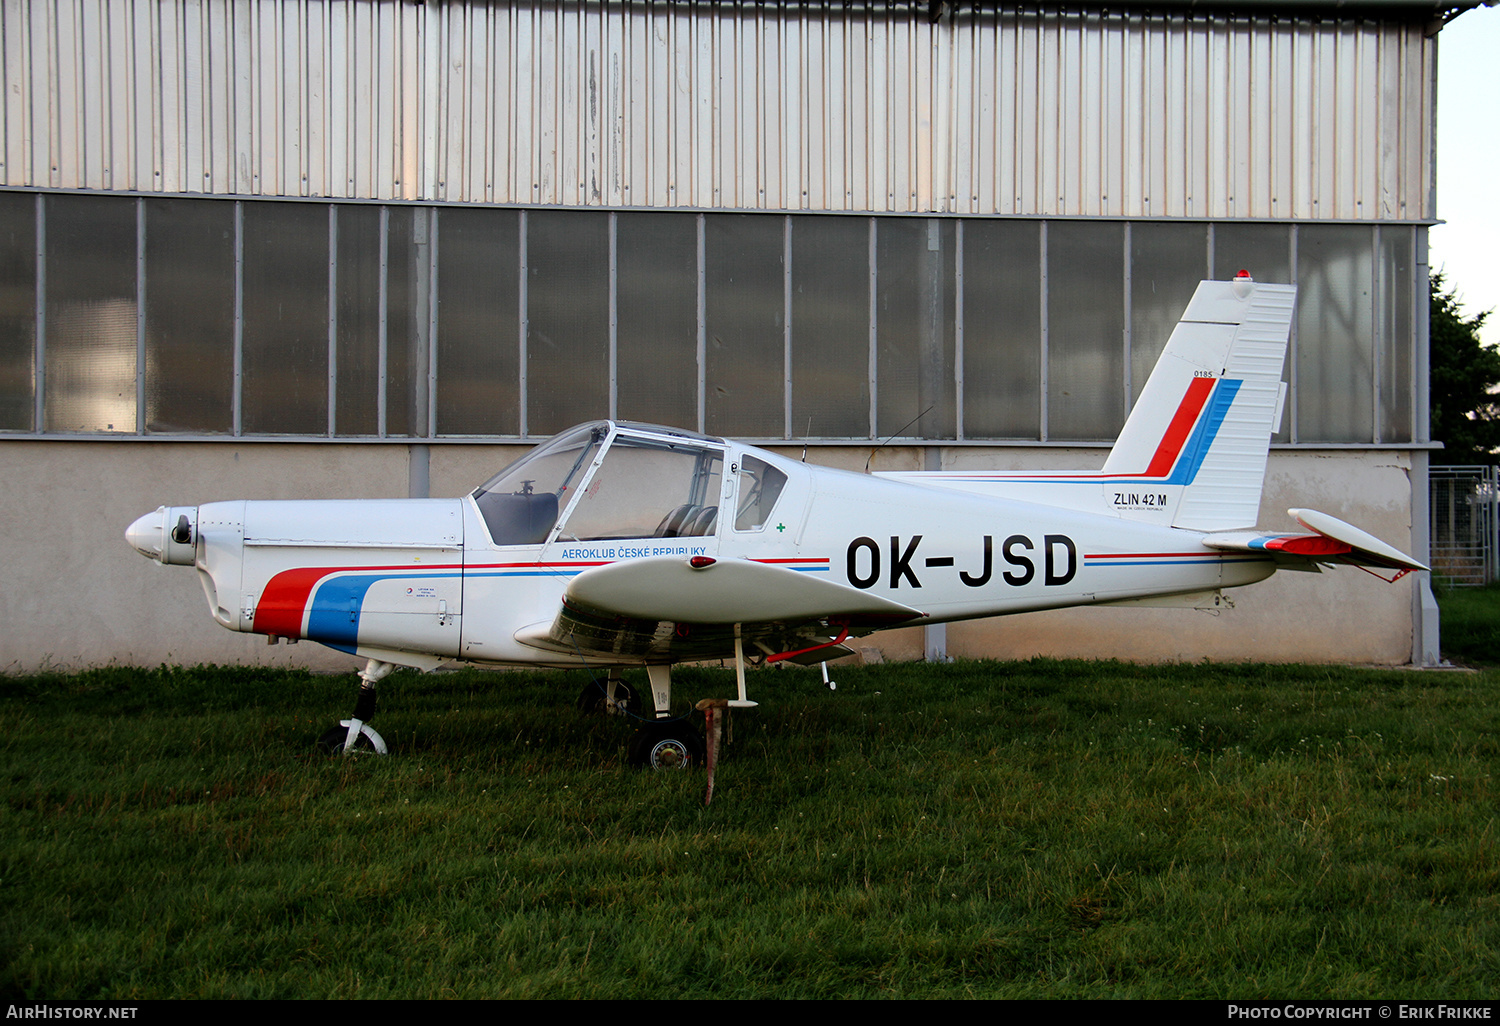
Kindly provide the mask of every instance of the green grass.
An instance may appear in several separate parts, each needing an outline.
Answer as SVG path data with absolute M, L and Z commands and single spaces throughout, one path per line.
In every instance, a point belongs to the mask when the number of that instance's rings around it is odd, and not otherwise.
M 384 684 L 378 725 L 396 754 L 331 758 L 313 753 L 312 740 L 352 705 L 356 679 L 243 669 L 101 670 L 68 677 L 0 678 L 0 988 L 8 998 L 297 997 L 1433 997 L 1493 999 L 1500 990 L 1500 881 L 1495 674 L 1384 672 L 1296 666 L 1135 666 L 1047 661 L 839 668 L 831 695 L 811 670 L 753 672 L 755 711 L 738 713 L 712 805 L 704 808 L 702 772 L 643 774 L 623 766 L 629 726 L 572 711 L 585 674 L 397 673 Z M 729 671 L 684 668 L 675 675 L 679 703 L 734 691 Z
M 1435 591 L 1440 607 L 1441 646 L 1444 658 L 1463 665 L 1484 666 L 1500 666 L 1500 583 L 1484 587 L 1472 588 L 1460 587 L 1440 588 Z

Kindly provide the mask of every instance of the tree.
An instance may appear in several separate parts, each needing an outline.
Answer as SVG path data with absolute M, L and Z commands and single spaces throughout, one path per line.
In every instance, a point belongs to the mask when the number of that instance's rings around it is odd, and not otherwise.
M 1495 393 L 1500 383 L 1500 351 L 1479 341 L 1479 333 L 1489 311 L 1464 319 L 1460 312 L 1461 303 L 1455 290 L 1444 291 L 1444 274 L 1431 275 L 1429 338 L 1430 360 L 1430 437 L 1445 444 L 1436 461 L 1447 464 L 1488 464 L 1496 462 L 1500 444 L 1500 396 Z

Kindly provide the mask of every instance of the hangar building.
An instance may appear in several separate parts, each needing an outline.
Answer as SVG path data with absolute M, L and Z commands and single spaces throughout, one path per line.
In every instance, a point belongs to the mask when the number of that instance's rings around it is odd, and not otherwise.
M 11 670 L 109 663 L 275 662 L 347 668 L 348 658 L 310 645 L 271 648 L 215 627 L 190 576 L 158 573 L 124 545 L 123 528 L 148 509 L 219 499 L 463 495 L 536 441 L 580 421 L 609 416 L 675 425 L 760 442 L 819 463 L 873 469 L 1097 468 L 1198 279 L 1237 272 L 1300 285 L 1285 421 L 1274 443 L 1259 526 L 1289 530 L 1288 506 L 1325 509 L 1422 558 L 1427 550 L 1426 237 L 1434 218 L 1434 108 L 1438 29 L 1461 5 L 1374 0 L 1019 4 L 992 3 L 296 0 L 7 0 L 0 8 L 0 466 L 10 557 L 0 601 L 0 665 Z M 887 633 L 866 642 L 893 658 L 1055 655 L 1408 663 L 1436 658 L 1436 613 L 1425 581 L 1385 584 L 1349 568 L 1330 575 L 1289 574 L 1234 594 L 1230 611 L 1087 609 Z

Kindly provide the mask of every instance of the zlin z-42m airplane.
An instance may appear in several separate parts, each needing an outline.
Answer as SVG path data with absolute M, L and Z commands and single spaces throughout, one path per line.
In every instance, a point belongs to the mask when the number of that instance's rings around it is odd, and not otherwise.
M 340 501 L 228 501 L 157 509 L 129 526 L 127 541 L 158 563 L 196 567 L 214 618 L 229 630 L 317 642 L 367 660 L 355 715 L 323 736 L 331 748 L 386 747 L 369 725 L 376 683 L 398 665 L 430 669 L 450 660 L 493 666 L 580 667 L 608 670 L 607 704 L 634 697 L 621 678 L 623 668 L 645 667 L 655 711 L 631 743 L 631 761 L 656 766 L 695 763 L 705 750 L 697 731 L 670 717 L 670 666 L 681 661 L 733 659 L 743 706 L 746 661 L 816 663 L 850 654 L 849 640 L 888 627 L 934 624 L 1059 607 L 1147 600 L 1203 608 L 1223 589 L 1259 582 L 1279 570 L 1345 563 L 1403 573 L 1426 568 L 1397 549 L 1323 512 L 1291 509 L 1301 533 L 1255 530 L 1270 438 L 1281 419 L 1285 389 L 1281 377 L 1295 297 L 1293 286 L 1255 283 L 1243 272 L 1231 282 L 1201 282 L 1101 470 L 1094 472 L 920 472 L 861 474 L 810 465 L 722 438 L 643 424 L 601 420 L 560 433 L 462 498 Z

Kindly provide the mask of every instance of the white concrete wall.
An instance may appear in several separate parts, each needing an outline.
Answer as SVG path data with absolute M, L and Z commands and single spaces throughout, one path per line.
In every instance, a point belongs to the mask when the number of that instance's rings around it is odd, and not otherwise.
M 11 549 L 0 590 L 0 670 L 14 672 L 110 664 L 268 664 L 350 670 L 356 660 L 310 643 L 269 647 L 261 637 L 228 632 L 213 623 L 192 570 L 152 564 L 129 549 L 122 532 L 136 517 L 157 507 L 236 498 L 375 498 L 407 495 L 408 453 L 404 445 L 277 444 L 11 441 L 0 444 L 0 521 Z M 1411 652 L 1411 577 L 1391 586 L 1351 567 L 1320 575 L 1287 573 L 1231 594 L 1236 608 L 1213 615 L 1197 611 L 1103 608 L 1029 614 L 948 626 L 948 652 L 960 657 L 1115 657 L 1142 661 L 1247 659 L 1402 664 Z M 1351 521 L 1404 550 L 1412 551 L 1409 460 L 1403 453 L 1300 452 L 1273 453 L 1259 526 L 1291 530 L 1287 506 L 1310 506 Z M 431 494 L 463 495 L 525 450 L 516 446 L 432 446 Z M 943 451 L 945 469 L 1096 468 L 1104 459 L 1104 449 L 953 448 Z M 921 657 L 921 630 L 889 631 L 860 641 L 894 660 Z M 809 450 L 808 461 L 861 470 L 870 451 L 860 446 Z M 922 451 L 892 446 L 876 454 L 875 469 L 919 469 Z M 800 446 L 782 450 L 798 458 Z

